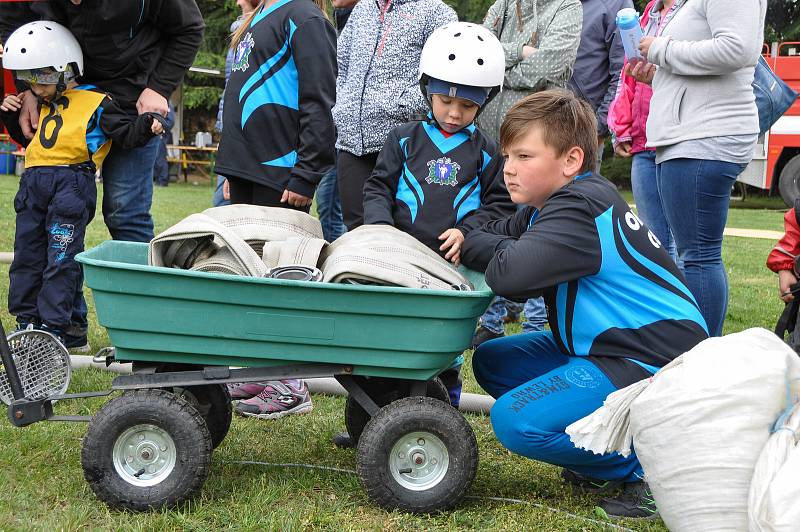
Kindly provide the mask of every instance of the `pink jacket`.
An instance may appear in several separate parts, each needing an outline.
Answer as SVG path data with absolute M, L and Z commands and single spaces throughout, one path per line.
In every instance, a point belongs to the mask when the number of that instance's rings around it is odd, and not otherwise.
M 652 88 L 648 85 L 637 81 L 625 73 L 626 60 L 623 66 L 615 98 L 609 107 L 607 118 L 608 127 L 612 134 L 615 146 L 623 142 L 631 142 L 631 149 L 632 153 L 655 149 L 646 147 L 646 126 L 652 94 Z M 640 23 L 643 28 L 647 25 L 649 14 L 656 0 L 651 0 L 644 10 Z

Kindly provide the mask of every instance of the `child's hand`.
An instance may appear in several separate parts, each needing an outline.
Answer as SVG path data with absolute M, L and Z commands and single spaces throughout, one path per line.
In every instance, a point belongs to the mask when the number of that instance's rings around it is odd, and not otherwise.
M 628 158 L 632 156 L 631 146 L 632 148 L 631 142 L 621 142 L 615 145 L 614 148 L 615 154 L 619 156 L 624 158 Z
M 158 120 L 154 118 L 151 127 L 151 132 L 155 135 L 160 135 L 164 132 L 164 128 L 161 122 Z
M 460 264 L 460 251 L 465 239 L 464 234 L 459 229 L 453 228 L 445 231 L 439 236 L 439 240 L 444 240 L 444 243 L 440 247 L 441 252 L 449 249 L 445 255 L 445 259 L 449 260 L 457 266 Z
M 791 287 L 794 284 L 798 282 L 792 271 L 788 270 L 781 270 L 778 272 L 779 278 L 779 288 L 780 292 L 779 297 L 785 302 L 789 302 L 794 300 L 794 295 L 790 293 Z
M 22 106 L 22 101 L 17 95 L 13 94 L 7 94 L 3 102 L 0 106 L 0 110 L 7 112 L 15 112 L 20 110 Z
M 630 62 L 628 63 L 625 68 L 626 73 L 638 81 L 646 84 L 651 85 L 657 69 L 656 65 L 646 62 L 638 61 L 632 67 Z
M 223 187 L 222 189 L 223 195 L 223 199 L 227 201 L 230 201 L 230 187 L 229 182 L 226 178 L 223 183 Z
M 280 202 L 281 203 L 287 203 L 292 206 L 299 207 L 306 207 L 312 204 L 312 198 L 304 196 L 300 194 L 284 189 Z

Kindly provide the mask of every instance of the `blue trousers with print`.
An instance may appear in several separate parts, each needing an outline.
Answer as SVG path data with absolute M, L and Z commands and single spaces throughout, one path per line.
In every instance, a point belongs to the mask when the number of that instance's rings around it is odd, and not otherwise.
M 26 170 L 21 178 L 19 190 L 14 200 L 16 215 L 16 226 L 13 261 L 9 272 L 10 282 L 8 300 L 9 311 L 21 323 L 44 324 L 53 329 L 64 331 L 73 325 L 85 329 L 87 312 L 82 290 L 83 279 L 82 268 L 74 259 L 76 254 L 83 251 L 86 227 L 94 216 L 97 198 L 93 170 L 88 167 L 40 167 Z
M 566 355 L 561 352 L 554 340 L 551 332 L 535 332 L 515 335 L 488 341 L 479 346 L 473 356 L 473 369 L 477 382 L 497 400 L 491 411 L 491 421 L 498 440 L 509 450 L 532 459 L 564 467 L 596 479 L 632 482 L 641 479 L 643 472 L 635 453 L 626 458 L 617 453 L 598 455 L 575 447 L 565 432 L 567 426 L 600 407 L 607 396 L 617 389 L 597 366 L 584 357 Z

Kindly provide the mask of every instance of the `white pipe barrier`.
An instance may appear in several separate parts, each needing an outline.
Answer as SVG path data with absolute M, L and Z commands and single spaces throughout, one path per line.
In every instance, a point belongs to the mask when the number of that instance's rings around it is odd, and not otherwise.
M 91 356 L 79 355 L 70 355 L 71 364 L 73 369 L 93 368 L 123 374 L 132 373 L 131 364 L 113 363 L 107 367 L 104 363 L 95 363 Z M 465 412 L 488 414 L 495 400 L 487 395 L 467 393 L 462 393 L 459 410 Z M 339 396 L 346 396 L 347 392 L 333 377 L 305 379 L 309 389 L 312 393 Z

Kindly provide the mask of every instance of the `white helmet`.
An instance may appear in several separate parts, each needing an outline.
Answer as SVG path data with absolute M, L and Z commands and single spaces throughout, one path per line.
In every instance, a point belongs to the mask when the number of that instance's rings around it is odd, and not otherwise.
M 465 22 L 453 22 L 437 28 L 426 41 L 421 54 L 420 65 L 420 81 L 427 77 L 461 85 L 491 89 L 490 98 L 502 89 L 505 73 L 505 56 L 500 42 L 491 31 L 481 25 Z
M 60 24 L 50 21 L 37 21 L 23 25 L 11 34 L 6 41 L 3 52 L 3 64 L 4 68 L 17 71 L 24 70 L 32 70 L 50 67 L 58 72 L 69 73 L 69 65 L 73 65 L 76 75 L 81 75 L 83 71 L 83 56 L 81 48 L 77 40 L 69 30 Z

